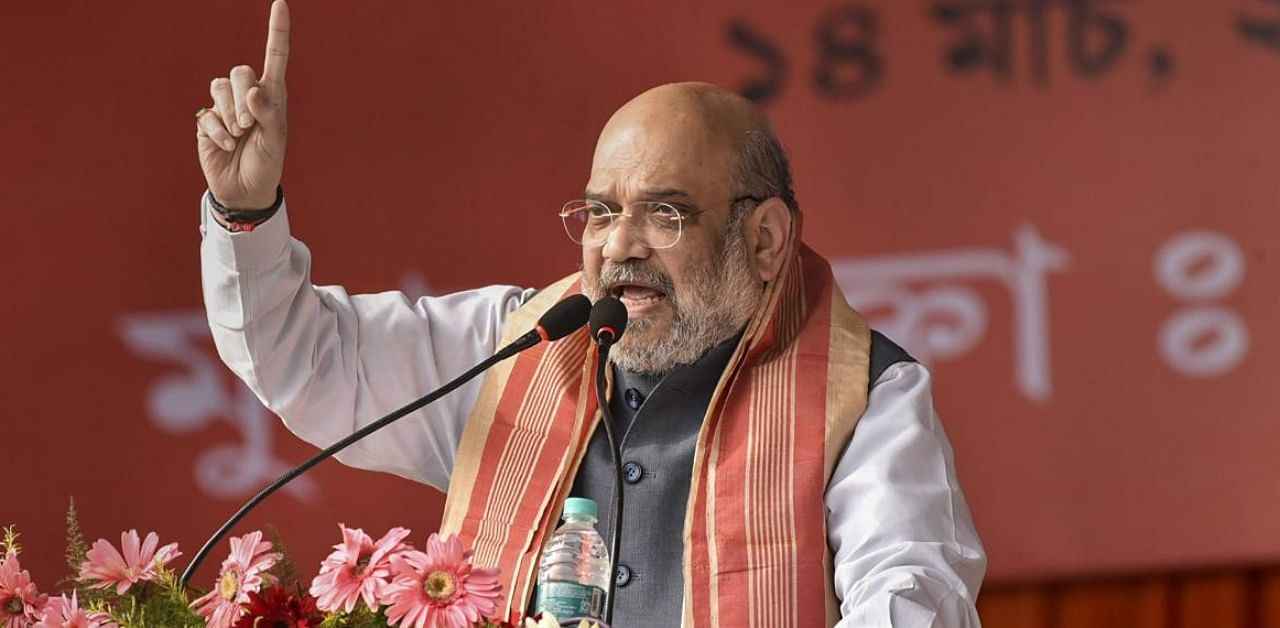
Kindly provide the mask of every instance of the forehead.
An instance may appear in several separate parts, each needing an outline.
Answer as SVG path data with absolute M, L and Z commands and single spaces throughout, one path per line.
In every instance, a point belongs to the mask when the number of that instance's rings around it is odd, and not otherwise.
M 681 190 L 696 198 L 707 198 L 727 193 L 734 163 L 732 145 L 724 135 L 697 121 L 674 116 L 667 118 L 652 118 L 612 122 L 602 133 L 595 152 L 587 193 L 594 196 L 620 198 L 635 196 L 647 190 Z

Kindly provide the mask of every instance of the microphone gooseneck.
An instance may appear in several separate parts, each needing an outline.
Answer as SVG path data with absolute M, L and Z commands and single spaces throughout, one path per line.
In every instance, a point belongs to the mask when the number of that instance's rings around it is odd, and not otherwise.
M 597 301 L 591 310 L 589 320 L 590 331 L 597 344 L 596 394 L 609 447 L 615 475 L 612 496 L 612 519 L 610 527 L 610 555 L 611 569 L 608 593 L 606 599 L 605 622 L 612 626 L 622 529 L 621 522 L 623 511 L 623 473 L 620 461 L 620 449 L 613 418 L 608 401 L 606 386 L 608 355 L 612 345 L 620 339 L 627 325 L 627 309 L 617 298 L 607 296 Z
M 584 295 L 574 295 L 555 304 L 540 318 L 535 329 L 527 333 L 445 385 L 349 435 L 281 476 L 248 501 L 210 537 L 197 553 L 181 576 L 180 585 L 185 588 L 199 566 L 222 538 L 251 511 L 269 496 L 306 471 L 354 443 L 451 392 L 497 363 L 535 345 L 544 340 L 555 340 L 563 337 L 586 324 L 590 311 L 590 301 Z

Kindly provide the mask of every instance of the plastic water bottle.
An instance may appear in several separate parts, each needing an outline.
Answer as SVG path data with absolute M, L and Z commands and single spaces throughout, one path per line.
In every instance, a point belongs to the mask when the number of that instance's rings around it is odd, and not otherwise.
M 576 625 L 582 618 L 603 624 L 610 574 L 610 562 L 606 545 L 596 526 L 598 509 L 595 501 L 585 498 L 567 498 L 563 513 L 564 523 L 554 531 L 543 552 L 538 576 L 535 608 L 537 612 L 549 612 L 566 625 Z

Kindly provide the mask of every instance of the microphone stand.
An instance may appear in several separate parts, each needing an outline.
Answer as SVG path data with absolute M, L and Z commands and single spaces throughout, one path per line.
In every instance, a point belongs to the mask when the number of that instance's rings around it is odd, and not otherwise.
M 180 586 L 185 589 L 195 571 L 213 549 L 230 530 L 261 502 L 288 483 L 317 464 L 374 432 L 446 395 L 497 363 L 537 344 L 542 338 L 537 331 L 531 331 L 440 388 L 406 405 L 344 438 L 298 466 L 286 472 L 248 501 L 212 535 L 197 553 L 181 576 Z
M 623 507 L 623 473 L 620 461 L 620 449 L 614 426 L 614 421 L 608 401 L 606 389 L 606 371 L 608 363 L 608 355 L 613 339 L 610 335 L 602 335 L 597 338 L 598 356 L 596 374 L 596 394 L 608 443 L 615 474 L 612 495 L 612 516 L 610 535 L 610 562 L 611 570 L 605 612 L 605 622 L 611 626 L 614 607 L 622 530 L 621 522 Z

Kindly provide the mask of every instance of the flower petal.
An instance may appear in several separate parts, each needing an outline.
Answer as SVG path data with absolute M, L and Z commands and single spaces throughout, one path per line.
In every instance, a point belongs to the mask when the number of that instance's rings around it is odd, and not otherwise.
M 136 529 L 132 529 L 121 533 L 121 547 L 126 565 L 126 569 L 136 566 L 140 564 L 140 543 L 139 536 Z

